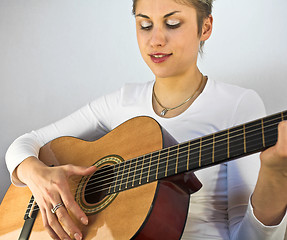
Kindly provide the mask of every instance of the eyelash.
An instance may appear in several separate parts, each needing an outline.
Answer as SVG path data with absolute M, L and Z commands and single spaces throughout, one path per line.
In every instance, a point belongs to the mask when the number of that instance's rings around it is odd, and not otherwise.
M 165 23 L 167 27 L 171 29 L 175 29 L 181 26 L 181 23 L 180 23 L 173 25 L 172 25 Z M 151 29 L 153 25 L 152 24 L 149 26 L 145 27 L 141 26 L 141 29 L 147 31 Z

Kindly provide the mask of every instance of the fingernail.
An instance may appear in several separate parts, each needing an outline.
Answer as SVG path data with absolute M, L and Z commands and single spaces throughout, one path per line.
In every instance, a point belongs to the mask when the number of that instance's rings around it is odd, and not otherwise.
M 77 233 L 75 233 L 74 236 L 76 240 L 82 240 L 82 237 Z
M 84 225 L 87 225 L 88 223 L 88 219 L 83 217 L 82 216 L 81 221 Z

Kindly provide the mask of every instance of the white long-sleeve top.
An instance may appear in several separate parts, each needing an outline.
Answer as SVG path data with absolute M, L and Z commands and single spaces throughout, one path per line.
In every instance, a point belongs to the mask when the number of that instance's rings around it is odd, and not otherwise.
M 150 116 L 159 122 L 179 143 L 206 135 L 258 118 L 265 116 L 265 109 L 262 101 L 258 95 L 253 91 L 209 79 L 203 91 L 200 95 L 187 110 L 178 116 L 171 118 L 163 118 L 155 114 L 152 105 L 152 92 L 154 81 L 141 84 L 127 84 L 118 91 L 95 100 L 67 117 L 41 129 L 25 134 L 14 141 L 8 150 L 6 156 L 7 167 L 11 174 L 12 181 L 17 185 L 22 185 L 12 174 L 16 167 L 25 159 L 30 156 L 38 157 L 39 149 L 48 142 L 60 136 L 72 136 L 87 140 L 96 140 L 125 121 L 137 116 Z M 200 240 L 204 239 L 261 240 L 283 240 L 286 229 L 287 219 L 286 215 L 278 226 L 265 226 L 254 216 L 250 198 L 256 183 L 260 166 L 259 154 L 254 155 L 194 172 L 204 186 L 199 191 L 191 195 L 188 217 L 182 239 Z

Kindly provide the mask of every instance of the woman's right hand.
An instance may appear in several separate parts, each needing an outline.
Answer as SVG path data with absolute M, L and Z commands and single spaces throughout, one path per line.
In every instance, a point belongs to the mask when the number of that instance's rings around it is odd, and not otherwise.
M 65 165 L 61 166 L 49 167 L 35 157 L 29 157 L 22 162 L 17 168 L 15 173 L 20 181 L 21 181 L 27 185 L 33 194 L 42 214 L 43 224 L 52 239 L 71 239 L 70 236 L 72 236 L 77 240 L 82 239 L 82 234 L 80 230 L 69 215 L 67 209 L 81 222 L 86 225 L 88 224 L 88 219 L 84 212 L 81 209 L 74 199 L 73 195 L 71 194 L 68 182 L 69 177 L 76 175 L 81 176 L 86 176 L 92 174 L 96 171 L 96 167 L 92 166 L 90 168 L 71 165 Z M 60 203 L 64 204 L 57 209 L 55 213 L 50 210 Z

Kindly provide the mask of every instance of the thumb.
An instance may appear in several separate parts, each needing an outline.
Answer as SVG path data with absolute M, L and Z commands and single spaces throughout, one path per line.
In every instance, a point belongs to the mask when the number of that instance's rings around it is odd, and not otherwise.
M 88 167 L 82 166 L 68 165 L 64 166 L 69 169 L 67 169 L 68 177 L 69 177 L 73 175 L 78 175 L 85 176 L 93 174 L 97 169 L 97 167 L 93 166 Z

